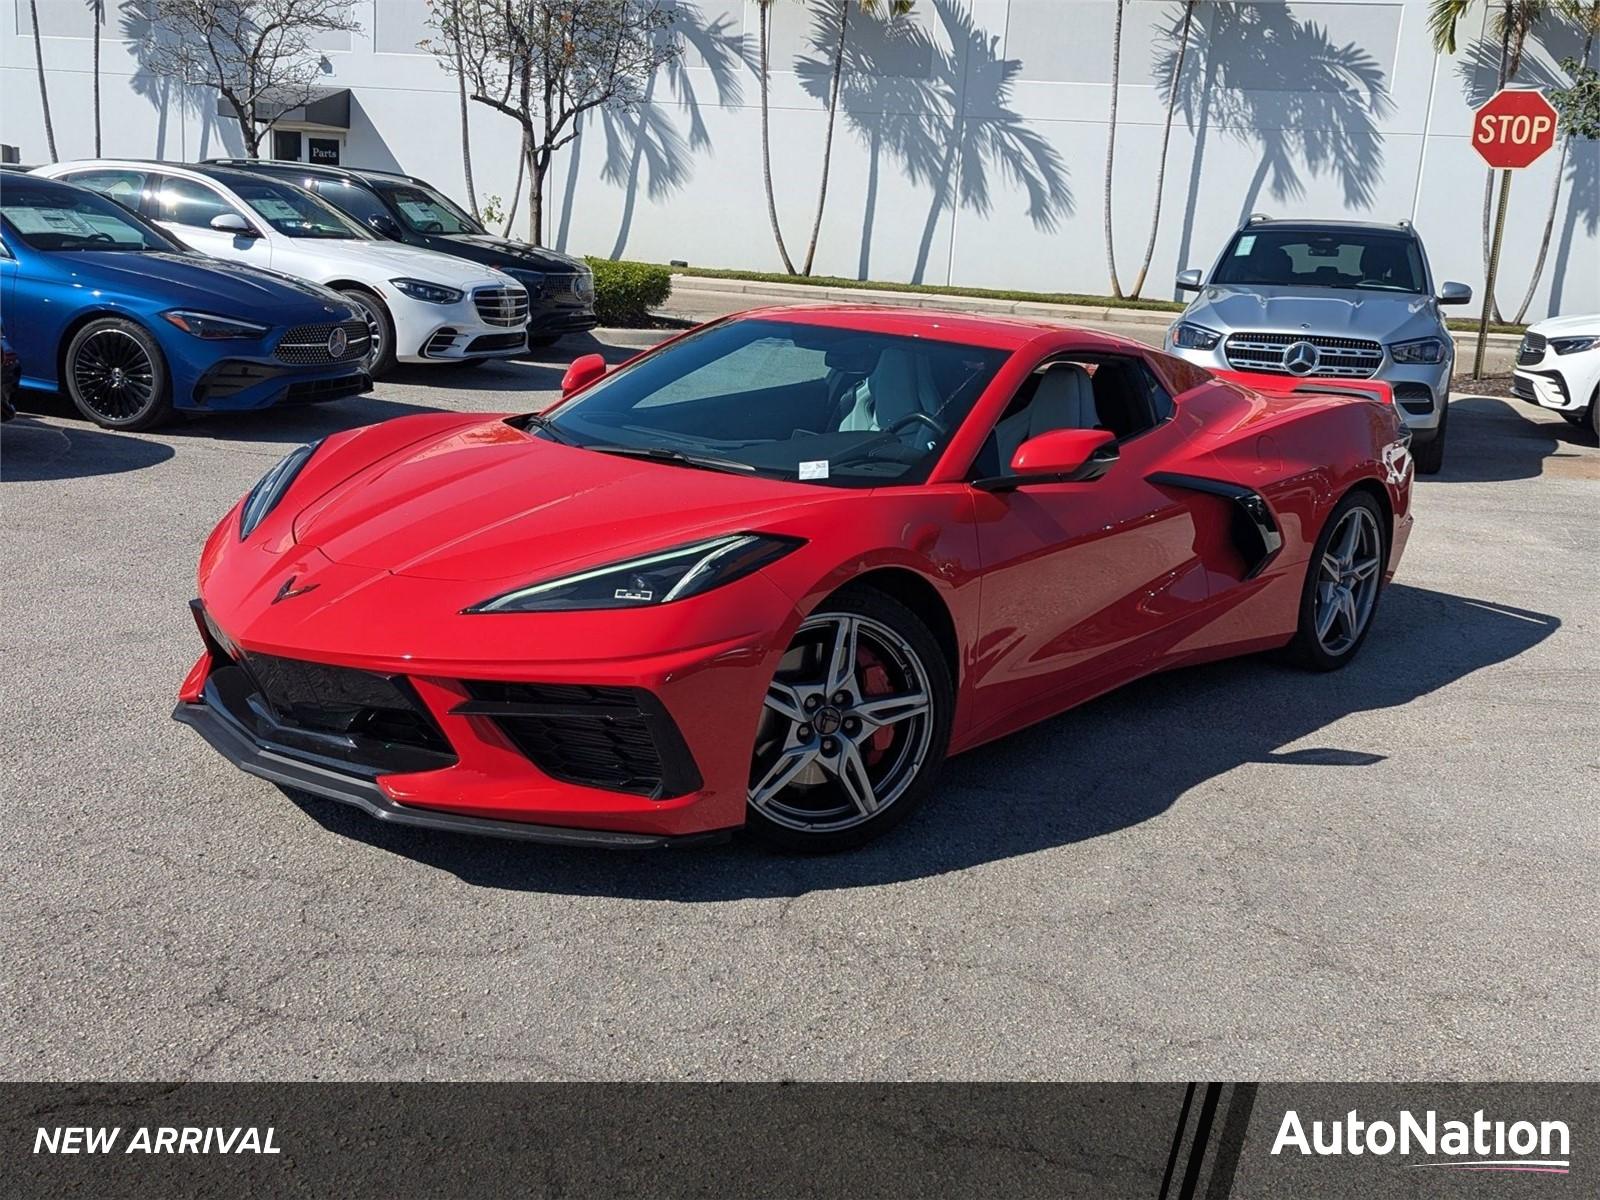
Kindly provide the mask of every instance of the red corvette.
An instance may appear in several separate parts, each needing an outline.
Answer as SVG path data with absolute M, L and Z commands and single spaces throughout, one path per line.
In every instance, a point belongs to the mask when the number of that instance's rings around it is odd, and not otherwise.
M 898 824 L 928 794 L 941 761 L 1154 671 L 1284 646 L 1311 668 L 1336 669 L 1357 653 L 1411 528 L 1409 440 L 1384 384 L 1294 387 L 1297 381 L 1228 380 L 1121 338 L 1021 322 L 869 307 L 758 310 L 693 330 L 609 373 L 597 355 L 573 364 L 561 403 L 541 415 L 424 414 L 339 434 L 286 457 L 220 522 L 203 549 L 195 611 L 204 647 L 174 713 L 244 771 L 402 823 L 555 842 L 631 847 L 716 839 L 742 826 L 788 848 L 823 850 L 856 845 Z

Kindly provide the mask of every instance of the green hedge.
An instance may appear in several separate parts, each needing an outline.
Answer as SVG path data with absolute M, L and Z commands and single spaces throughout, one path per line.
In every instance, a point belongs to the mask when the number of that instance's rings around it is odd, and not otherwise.
M 649 310 L 665 303 L 671 292 L 671 273 L 668 267 L 638 262 L 609 260 L 591 257 L 587 259 L 595 275 L 596 313 L 601 326 L 622 327 L 648 326 L 651 322 Z

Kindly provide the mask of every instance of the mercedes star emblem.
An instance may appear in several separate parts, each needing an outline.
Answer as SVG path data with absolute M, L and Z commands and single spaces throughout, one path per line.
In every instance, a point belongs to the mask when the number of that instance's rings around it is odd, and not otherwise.
M 335 327 L 328 337 L 327 348 L 331 357 L 335 359 L 342 358 L 348 349 L 348 339 L 345 330 L 341 327 Z
M 1283 362 L 1286 371 L 1296 375 L 1308 375 L 1318 367 L 1320 355 L 1317 347 L 1308 341 L 1302 340 L 1294 343 L 1285 350 Z

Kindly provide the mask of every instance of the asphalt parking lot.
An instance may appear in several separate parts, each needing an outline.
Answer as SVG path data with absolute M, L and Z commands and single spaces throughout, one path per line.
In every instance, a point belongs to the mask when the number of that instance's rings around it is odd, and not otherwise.
M 1506 1078 L 1575 1079 L 1600 1072 L 1596 1011 L 1600 920 L 1599 709 L 1600 451 L 1555 416 L 1504 400 L 1458 395 L 1445 474 L 1418 483 L 1416 532 L 1360 660 L 1344 673 L 1315 677 L 1257 658 L 1160 677 L 948 764 L 935 801 L 889 838 L 851 856 L 780 858 L 745 845 L 656 854 L 574 852 L 386 828 L 328 802 L 293 803 L 270 785 L 237 772 L 169 717 L 178 682 L 198 651 L 187 603 L 198 548 L 215 519 L 287 448 L 336 429 L 436 408 L 494 410 L 542 405 L 581 341 L 533 361 L 472 370 L 410 370 L 363 399 L 315 409 L 193 422 L 158 434 L 105 434 L 56 409 L 24 416 L 0 434 L 0 511 L 4 518 L 4 882 L 0 886 L 0 1073 L 34 1079 Z

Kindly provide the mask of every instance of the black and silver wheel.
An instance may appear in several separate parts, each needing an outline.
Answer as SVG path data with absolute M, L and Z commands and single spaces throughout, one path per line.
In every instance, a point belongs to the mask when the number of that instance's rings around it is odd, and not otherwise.
M 879 591 L 861 590 L 839 592 L 799 627 L 768 689 L 753 756 L 748 795 L 748 823 L 755 835 L 787 849 L 829 851 L 857 846 L 899 824 L 921 800 L 947 750 L 954 695 L 948 669 L 933 635 L 909 609 Z
M 1589 431 L 1600 441 L 1600 385 L 1598 385 L 1591 396 L 1587 411 Z
M 369 339 L 368 351 L 362 362 L 364 369 L 374 378 L 380 377 L 395 366 L 395 358 L 393 322 L 383 301 L 375 295 L 362 289 L 340 289 L 340 294 L 357 309 L 357 313 L 367 324 Z
M 104 428 L 126 430 L 149 429 L 165 421 L 171 413 L 168 375 L 164 359 L 154 338 L 138 324 L 119 318 L 100 318 L 85 325 L 72 337 L 64 357 L 64 383 L 75 406 L 89 419 Z
M 1383 515 L 1376 501 L 1364 491 L 1349 494 L 1334 510 L 1314 548 L 1302 599 L 1299 627 L 1291 649 L 1304 664 L 1322 670 L 1335 670 L 1351 660 L 1368 634 L 1382 587 L 1387 545 Z

